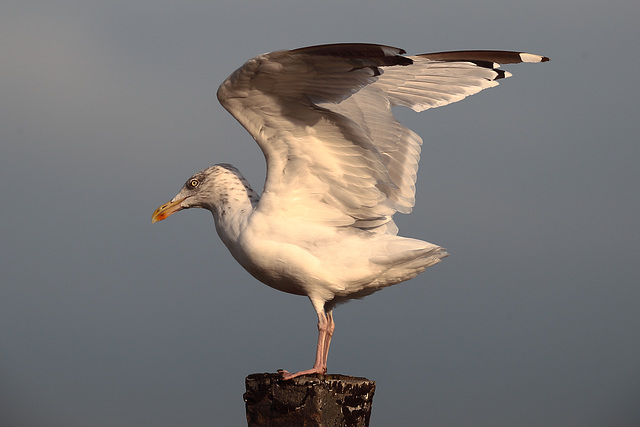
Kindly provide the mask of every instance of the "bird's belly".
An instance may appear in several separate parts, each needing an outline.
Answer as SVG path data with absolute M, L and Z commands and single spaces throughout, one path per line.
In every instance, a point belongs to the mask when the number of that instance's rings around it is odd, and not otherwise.
M 240 238 L 239 243 L 231 252 L 234 257 L 250 274 L 263 283 L 275 289 L 292 294 L 309 296 L 321 289 L 328 291 L 337 285 L 338 280 L 330 273 L 324 270 L 319 260 L 306 250 L 296 245 L 266 238 Z
M 281 291 L 327 301 L 336 297 L 347 298 L 371 293 L 378 289 L 409 279 L 434 262 L 427 253 L 440 247 L 422 241 L 387 235 L 380 235 L 351 230 L 343 230 L 330 227 L 314 227 L 309 224 L 300 225 L 293 221 L 287 222 L 285 227 L 282 221 L 265 221 L 258 215 L 240 234 L 234 244 L 228 246 L 236 260 L 254 277 L 271 287 Z

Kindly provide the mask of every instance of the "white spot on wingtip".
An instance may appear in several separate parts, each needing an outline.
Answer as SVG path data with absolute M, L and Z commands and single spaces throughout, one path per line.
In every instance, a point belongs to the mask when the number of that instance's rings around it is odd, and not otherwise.
M 512 73 L 507 71 L 504 71 L 504 77 L 507 78 L 512 76 Z
M 532 54 L 526 53 L 520 53 L 520 57 L 522 61 L 522 62 L 526 62 L 533 63 L 541 62 L 543 57 L 539 55 Z

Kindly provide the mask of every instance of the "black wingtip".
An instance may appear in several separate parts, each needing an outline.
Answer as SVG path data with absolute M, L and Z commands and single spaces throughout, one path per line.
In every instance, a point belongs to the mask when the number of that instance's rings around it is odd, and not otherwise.
M 402 55 L 407 52 L 403 49 L 390 46 L 364 43 L 339 43 L 335 44 L 331 44 L 312 46 L 300 48 L 289 51 L 292 54 L 299 54 L 329 56 L 347 58 L 355 60 L 362 59 L 369 59 L 374 60 L 376 64 L 382 66 L 405 65 L 409 65 L 413 64 L 413 60 Z

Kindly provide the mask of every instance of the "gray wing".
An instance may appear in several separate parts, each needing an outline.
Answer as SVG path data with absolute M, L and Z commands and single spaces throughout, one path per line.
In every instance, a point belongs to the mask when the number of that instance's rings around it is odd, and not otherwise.
M 263 195 L 258 209 L 268 214 L 287 216 L 339 226 L 353 226 L 391 233 L 397 232 L 391 216 L 397 211 L 408 214 L 414 205 L 415 185 L 422 139 L 395 119 L 391 111 L 392 106 L 401 105 L 420 111 L 458 101 L 483 89 L 497 85 L 497 80 L 510 75 L 498 69 L 499 63 L 538 62 L 549 60 L 539 55 L 499 51 L 465 51 L 405 56 L 403 50 L 387 46 L 364 44 L 340 44 L 317 46 L 260 55 L 250 60 L 232 74 L 219 88 L 218 97 L 221 103 L 249 132 L 261 147 L 267 162 L 267 176 Z

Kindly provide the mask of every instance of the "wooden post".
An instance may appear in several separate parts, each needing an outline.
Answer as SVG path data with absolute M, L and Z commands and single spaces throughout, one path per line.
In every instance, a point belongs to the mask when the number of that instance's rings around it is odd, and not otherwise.
M 273 427 L 283 426 L 316 427 L 350 426 L 367 427 L 369 423 L 376 382 L 363 378 L 340 375 L 322 375 L 304 376 L 285 381 L 281 379 L 280 374 L 265 373 L 249 375 L 245 380 L 246 390 L 244 397 L 248 427 L 264 426 Z

